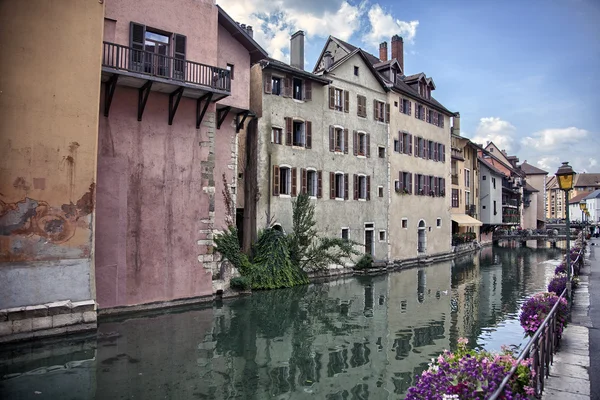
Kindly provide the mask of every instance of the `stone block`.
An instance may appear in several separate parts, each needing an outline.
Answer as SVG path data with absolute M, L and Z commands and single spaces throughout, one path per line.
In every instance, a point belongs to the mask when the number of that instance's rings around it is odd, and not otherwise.
M 20 307 L 16 308 L 12 308 L 6 309 L 7 315 L 7 319 L 10 321 L 21 320 L 26 318 L 25 311 L 25 307 Z
M 0 337 L 3 336 L 7 336 L 12 334 L 13 325 L 13 321 L 2 321 L 4 322 L 0 322 Z
M 23 319 L 21 320 L 17 320 L 13 321 L 13 326 L 12 328 L 13 334 L 31 332 L 32 330 L 32 319 Z
M 44 317 L 48 315 L 48 306 L 46 305 L 37 305 L 33 306 L 29 306 L 25 307 L 25 312 L 26 318 L 33 318 Z
M 72 304 L 70 300 L 65 300 L 67 301 L 60 301 L 46 304 L 48 307 L 48 315 L 51 316 L 70 313 L 72 308 Z
M 96 302 L 93 300 L 84 300 L 86 301 L 81 301 L 72 303 L 72 312 L 82 312 L 95 311 L 96 309 Z
M 83 322 L 86 323 L 96 323 L 97 321 L 97 312 L 95 311 L 86 311 L 82 313 Z
M 53 317 L 49 316 L 44 316 L 46 317 L 31 318 L 32 324 L 32 330 L 35 331 L 46 329 L 51 329 L 53 326 Z
M 73 325 L 74 324 L 81 323 L 83 319 L 82 313 L 70 313 L 66 314 L 60 314 L 52 316 L 52 324 L 53 328 L 57 328 L 65 326 Z
M 4 310 L 0 310 L 0 322 L 7 321 L 8 319 L 8 313 L 6 309 L 2 309 Z

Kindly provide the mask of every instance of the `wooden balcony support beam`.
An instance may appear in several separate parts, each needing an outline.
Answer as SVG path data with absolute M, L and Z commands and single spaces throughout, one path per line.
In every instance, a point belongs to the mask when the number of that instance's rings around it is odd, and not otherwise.
M 213 94 L 214 93 L 210 92 L 197 99 L 196 116 L 196 129 L 200 129 L 200 126 L 209 105 L 212 99 Z M 206 101 L 203 107 L 201 105 L 202 101 Z
M 137 117 L 138 121 L 142 121 L 142 118 L 152 85 L 153 82 L 149 80 L 139 89 L 138 100 L 138 115 Z
M 169 95 L 169 120 L 167 124 L 172 125 L 173 120 L 183 93 L 184 88 L 180 87 Z
M 227 106 L 227 107 L 220 109 L 217 112 L 217 129 L 220 129 L 221 126 L 228 114 L 231 109 L 231 106 Z
M 105 85 L 104 114 L 105 117 L 108 117 L 109 115 L 110 108 L 116 87 L 119 74 L 113 74 Z

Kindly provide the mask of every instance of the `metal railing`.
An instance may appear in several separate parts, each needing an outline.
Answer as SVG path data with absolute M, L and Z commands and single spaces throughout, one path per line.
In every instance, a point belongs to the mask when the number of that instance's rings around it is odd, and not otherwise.
M 536 332 L 526 345 L 519 355 L 516 362 L 509 371 L 497 389 L 487 400 L 496 400 L 501 396 L 506 386 L 522 361 L 529 358 L 532 359 L 531 367 L 535 375 L 533 379 L 532 386 L 535 392 L 535 396 L 539 398 L 544 389 L 544 380 L 549 377 L 549 372 L 550 366 L 553 362 L 553 357 L 560 340 L 560 336 L 556 329 L 557 325 L 557 309 L 560 303 L 560 300 L 566 297 L 567 289 L 564 289 L 559 298 Z M 577 276 L 583 261 L 582 255 L 584 250 L 581 250 L 576 259 L 570 266 Z
M 103 42 L 102 66 L 171 80 L 210 87 L 219 90 L 231 92 L 230 71 L 225 69 L 179 58 L 172 57 L 109 42 Z

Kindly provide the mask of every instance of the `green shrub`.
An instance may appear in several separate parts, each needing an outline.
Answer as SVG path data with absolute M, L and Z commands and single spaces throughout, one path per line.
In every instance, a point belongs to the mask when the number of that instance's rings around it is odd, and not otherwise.
M 363 255 L 356 264 L 354 268 L 359 270 L 371 268 L 373 263 L 373 257 L 369 254 L 363 254 Z
M 235 277 L 231 279 L 230 283 L 230 287 L 237 290 L 244 291 L 249 290 L 251 287 L 251 283 L 249 279 L 248 278 L 244 276 L 239 276 L 241 277 Z

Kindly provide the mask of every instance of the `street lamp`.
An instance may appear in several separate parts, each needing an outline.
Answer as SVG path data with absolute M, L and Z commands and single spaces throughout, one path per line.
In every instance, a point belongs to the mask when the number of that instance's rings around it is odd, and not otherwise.
M 574 177 L 576 173 L 568 163 L 569 162 L 563 162 L 556 173 L 556 176 L 559 188 L 565 192 L 566 216 L 566 259 L 567 281 L 567 298 L 570 308 L 571 302 L 571 266 L 570 243 L 570 231 L 569 200 L 569 191 L 573 190 Z
M 582 212 L 582 217 L 581 221 L 582 225 L 582 238 L 585 238 L 586 236 L 586 230 L 585 217 L 587 213 L 587 205 L 585 199 L 582 199 L 579 204 L 580 208 Z

